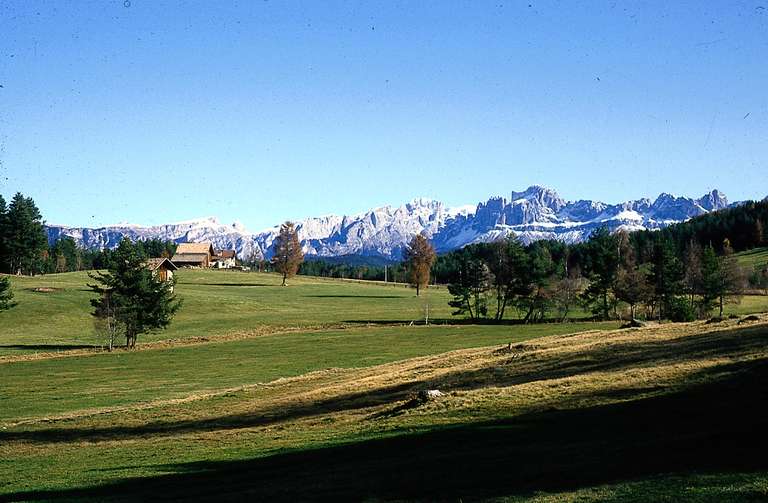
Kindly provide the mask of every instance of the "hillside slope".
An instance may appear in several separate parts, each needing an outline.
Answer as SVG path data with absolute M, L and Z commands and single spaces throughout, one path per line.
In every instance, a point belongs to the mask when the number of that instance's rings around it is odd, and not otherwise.
M 768 397 L 764 385 L 768 377 L 768 316 L 756 322 L 692 323 L 546 337 L 517 344 L 454 351 L 365 368 L 329 369 L 291 378 L 195 396 L 184 402 L 161 402 L 131 409 L 82 415 L 74 419 L 52 421 L 47 418 L 15 425 L 7 423 L 0 433 L 0 455 L 11 463 L 0 466 L 0 478 L 11 482 L 0 488 L 0 499 L 165 499 L 305 501 L 362 500 L 436 500 L 639 501 L 760 501 L 768 497 L 768 463 L 764 454 L 768 441 L 762 433 L 768 426 Z M 439 388 L 445 395 L 427 403 L 413 400 L 415 391 Z

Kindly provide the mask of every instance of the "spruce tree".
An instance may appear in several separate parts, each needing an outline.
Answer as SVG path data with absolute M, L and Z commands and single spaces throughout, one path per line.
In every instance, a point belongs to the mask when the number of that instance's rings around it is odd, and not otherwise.
M 122 240 L 113 254 L 108 270 L 89 275 L 96 283 L 88 286 L 98 297 L 90 301 L 94 309 L 93 315 L 98 318 L 108 317 L 125 335 L 127 348 L 134 348 L 138 335 L 167 327 L 182 303 L 173 295 L 173 287 L 175 283 L 161 280 L 146 267 L 146 256 L 127 238 Z
M 468 252 L 460 256 L 459 268 L 456 276 L 447 288 L 453 299 L 447 304 L 456 309 L 452 314 L 457 315 L 468 314 L 471 319 L 485 318 L 487 314 L 487 292 L 492 288 L 493 276 L 488 266 L 481 260 L 472 258 Z
M 700 309 L 704 313 L 708 313 L 714 306 L 716 301 L 720 298 L 721 294 L 724 295 L 722 277 L 722 267 L 721 262 L 711 244 L 703 249 L 702 258 L 701 289 Z M 722 317 L 722 310 L 720 315 Z
M 630 307 L 630 319 L 634 321 L 636 312 L 636 307 L 647 300 L 649 293 L 649 289 L 647 281 L 647 274 L 644 269 L 639 268 L 636 263 L 634 251 L 630 248 L 628 248 L 622 258 L 623 263 L 618 272 L 614 288 L 614 293 L 617 299 L 627 303 Z
M 48 247 L 47 238 L 45 233 L 41 215 L 33 200 L 18 192 L 12 200 L 6 213 L 6 252 L 9 265 L 9 272 L 13 274 L 34 274 L 40 270 L 42 265 L 42 254 Z
M 9 229 L 7 219 L 7 207 L 5 199 L 0 194 L 0 272 L 5 271 L 9 271 L 8 243 L 9 235 L 8 237 Z
M 678 307 L 676 297 L 682 290 L 683 270 L 682 263 L 676 255 L 671 241 L 662 237 L 654 246 L 649 281 L 653 288 L 660 319 L 664 317 L 672 317 L 674 309 Z
M 612 235 L 606 227 L 602 227 L 595 230 L 591 235 L 586 245 L 586 272 L 590 282 L 583 295 L 586 302 L 592 307 L 593 312 L 605 320 L 609 318 L 613 300 L 609 298 L 614 286 L 619 264 L 619 243 L 616 237 Z
M 530 280 L 530 263 L 528 255 L 518 239 L 512 234 L 503 239 L 492 243 L 488 252 L 487 263 L 493 276 L 496 299 L 496 312 L 493 318 L 498 321 L 504 318 L 506 308 L 520 297 L 530 295 L 532 288 Z
M 10 278 L 6 276 L 0 276 L 0 311 L 6 310 L 11 308 L 15 306 L 16 304 L 12 302 L 13 297 L 13 293 L 11 287 Z

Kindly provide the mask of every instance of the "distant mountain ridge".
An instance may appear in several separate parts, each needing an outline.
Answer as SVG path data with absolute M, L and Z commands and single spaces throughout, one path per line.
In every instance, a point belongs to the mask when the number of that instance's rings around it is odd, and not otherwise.
M 612 230 L 658 229 L 700 215 L 732 206 L 721 192 L 714 190 L 697 199 L 661 193 L 654 201 L 646 198 L 615 204 L 586 200 L 565 201 L 553 190 L 539 186 L 532 186 L 521 192 L 511 192 L 510 197 L 494 197 L 473 207 L 447 208 L 442 202 L 429 199 L 416 199 L 398 207 L 384 206 L 351 216 L 332 215 L 305 219 L 295 224 L 306 255 L 320 257 L 339 257 L 351 255 L 396 260 L 400 258 L 403 249 L 414 235 L 422 233 L 429 237 L 439 252 L 445 252 L 478 242 L 489 242 L 514 232 L 524 243 L 544 239 L 556 239 L 571 243 L 585 240 L 596 227 L 606 226 Z M 88 248 L 114 248 L 123 237 L 138 240 L 156 238 L 178 242 L 210 241 L 218 249 L 236 249 L 240 258 L 269 258 L 279 226 L 257 233 L 249 233 L 240 222 L 225 226 L 212 217 L 178 223 L 145 227 L 133 224 L 120 224 L 98 228 L 71 227 L 51 225 L 47 226 L 49 242 L 53 242 L 65 236 L 72 237 L 81 246 Z

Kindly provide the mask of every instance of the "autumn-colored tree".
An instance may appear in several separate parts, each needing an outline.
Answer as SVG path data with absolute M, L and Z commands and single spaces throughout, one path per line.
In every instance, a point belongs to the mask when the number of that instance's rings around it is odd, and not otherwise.
M 418 233 L 411 241 L 403 253 L 403 257 L 408 269 L 408 273 L 409 283 L 416 288 L 416 293 L 419 297 L 421 287 L 427 287 L 430 277 L 430 271 L 436 257 L 435 250 L 427 238 Z
M 303 262 L 303 253 L 297 232 L 292 222 L 286 222 L 281 225 L 279 233 L 274 242 L 274 254 L 271 262 L 277 271 L 283 275 L 282 287 L 287 285 L 286 280 L 295 276 L 301 263 Z

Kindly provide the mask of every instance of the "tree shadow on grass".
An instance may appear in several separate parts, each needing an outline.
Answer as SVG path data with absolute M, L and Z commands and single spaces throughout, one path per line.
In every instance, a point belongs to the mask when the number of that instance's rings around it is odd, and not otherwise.
M 652 364 L 659 365 L 668 362 L 680 363 L 713 357 L 734 356 L 758 352 L 768 346 L 768 331 L 763 326 L 706 333 L 676 340 L 629 342 L 594 347 L 591 351 L 551 358 L 540 358 L 527 352 L 535 347 L 535 343 L 525 343 L 512 347 L 509 360 L 496 361 L 490 366 L 444 373 L 436 377 L 410 381 L 314 401 L 291 403 L 275 408 L 263 408 L 244 413 L 179 421 L 167 421 L 136 425 L 94 428 L 38 428 L 26 430 L 0 431 L 0 441 L 23 441 L 45 443 L 65 443 L 73 441 L 85 441 L 92 442 L 129 439 L 139 436 L 171 437 L 175 435 L 219 430 L 224 431 L 264 426 L 331 413 L 358 410 L 385 405 L 391 408 L 379 413 L 378 417 L 394 416 L 409 407 L 400 403 L 422 389 L 440 389 L 444 391 L 468 391 L 489 387 L 506 387 L 542 381 L 561 379 L 593 372 L 620 372 L 626 369 Z M 768 367 L 768 358 L 756 362 L 738 362 L 708 367 L 689 375 L 690 380 L 713 379 L 724 374 L 743 373 L 762 363 Z M 633 388 L 621 390 L 598 390 L 593 394 L 597 398 L 630 398 L 650 393 L 662 392 L 664 388 Z M 504 368 L 504 374 L 497 373 L 498 368 Z
M 632 480 L 665 474 L 749 472 L 768 470 L 768 437 L 764 433 L 768 424 L 768 392 L 764 385 L 768 380 L 768 362 L 761 361 L 726 379 L 701 385 L 673 394 L 608 405 L 527 414 L 508 420 L 439 428 L 431 431 L 315 449 L 280 453 L 266 457 L 239 461 L 206 461 L 159 466 L 172 474 L 122 480 L 100 486 L 69 490 L 10 493 L 0 498 L 8 501 L 28 499 L 171 500 L 347 501 L 404 499 L 452 501 L 575 489 L 581 487 Z
M 94 349 L 99 348 L 99 346 L 91 345 L 61 344 L 59 345 L 53 344 L 14 344 L 10 345 L 0 345 L 0 349 L 26 350 L 35 351 L 64 351 L 71 350 Z
M 320 294 L 316 295 L 305 295 L 302 297 L 309 298 L 337 298 L 341 299 L 345 298 L 354 299 L 385 299 L 408 298 L 404 296 L 390 295 L 357 295 L 341 294 L 337 295 L 325 294 Z
M 185 286 L 207 286 L 230 287 L 264 287 L 279 286 L 274 284 L 254 283 L 214 283 L 208 282 L 204 283 L 198 282 L 193 282 L 189 283 L 179 283 L 180 285 Z
M 574 318 L 570 319 L 566 322 L 562 322 L 558 320 L 545 320 L 540 322 L 527 324 L 521 319 L 506 319 L 502 320 L 486 319 L 472 319 L 460 317 L 444 318 L 437 318 L 429 317 L 429 325 L 494 326 L 517 326 L 538 327 L 556 324 L 580 323 L 589 322 L 595 322 L 595 318 Z M 380 325 L 400 325 L 411 322 L 407 320 L 385 320 L 363 319 L 349 319 L 342 322 L 346 323 Z M 424 324 L 424 319 L 415 319 L 413 324 Z

